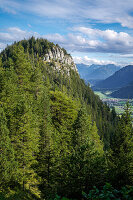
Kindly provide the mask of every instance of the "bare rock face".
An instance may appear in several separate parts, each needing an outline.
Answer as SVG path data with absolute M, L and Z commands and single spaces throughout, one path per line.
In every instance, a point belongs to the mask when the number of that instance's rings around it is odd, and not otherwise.
M 44 60 L 44 61 L 49 62 L 53 61 L 58 62 L 61 64 L 66 65 L 68 65 L 72 67 L 70 68 L 77 72 L 78 71 L 76 66 L 71 56 L 67 54 L 65 54 L 63 50 L 59 47 L 58 46 L 54 46 L 51 51 L 50 49 L 46 55 L 45 53 Z

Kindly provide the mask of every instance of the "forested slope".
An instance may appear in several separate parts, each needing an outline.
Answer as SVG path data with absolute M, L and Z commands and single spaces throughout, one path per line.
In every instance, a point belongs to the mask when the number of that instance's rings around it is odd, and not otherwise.
M 104 150 L 110 149 L 113 145 L 113 140 L 119 120 L 114 110 L 110 111 L 109 107 L 101 102 L 98 96 L 94 95 L 93 91 L 81 80 L 71 57 L 66 51 L 58 46 L 43 39 L 36 39 L 32 37 L 28 40 L 24 40 L 7 47 L 0 55 L 0 152 L 0 190 L 5 197 L 11 196 L 16 195 L 21 193 L 22 199 L 47 199 L 54 198 L 56 194 L 63 195 L 73 198 L 81 198 L 82 191 L 87 191 L 95 185 L 99 186 L 104 184 L 108 177 L 107 162 L 105 162 L 105 155 Z M 113 183 L 114 179 L 113 180 L 107 179 Z M 13 199 L 19 198 L 14 196 Z
M 5 49 L 1 54 L 2 59 L 3 67 L 7 68 L 10 64 L 10 60 L 14 55 L 14 50 L 15 46 L 22 46 L 24 49 L 25 59 L 26 60 L 28 59 L 32 69 L 30 70 L 36 75 L 31 76 L 38 76 L 39 81 L 49 82 L 49 90 L 56 90 L 64 92 L 69 96 L 79 100 L 85 102 L 87 106 L 87 110 L 88 114 L 92 115 L 92 120 L 96 121 L 98 127 L 98 131 L 101 138 L 105 143 L 105 145 L 108 145 L 112 123 L 114 124 L 115 120 L 113 117 L 114 116 L 110 111 L 109 107 L 102 103 L 98 96 L 95 95 L 89 86 L 85 85 L 84 80 L 80 79 L 79 75 L 75 69 L 72 65 L 65 64 L 60 62 L 60 60 L 55 57 L 48 62 L 44 61 L 45 60 L 45 56 L 49 51 L 55 51 L 55 48 L 58 48 L 58 46 L 43 39 L 36 39 L 32 37 L 31 39 L 22 41 Z M 66 51 L 62 49 L 65 55 L 69 56 Z M 36 80 L 36 77 L 32 77 Z M 24 58 L 18 58 L 23 59 Z M 22 62 L 21 61 L 16 62 Z

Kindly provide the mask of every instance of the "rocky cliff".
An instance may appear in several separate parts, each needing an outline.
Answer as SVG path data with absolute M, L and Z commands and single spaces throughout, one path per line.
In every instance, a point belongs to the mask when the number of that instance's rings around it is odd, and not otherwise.
M 78 71 L 76 66 L 71 56 L 65 52 L 64 53 L 63 49 L 57 46 L 54 46 L 50 49 L 49 49 L 47 54 L 45 54 L 44 59 L 44 61 L 49 62 L 54 61 L 55 65 L 57 70 L 61 70 L 62 66 L 64 69 L 64 66 L 66 70 L 67 69 L 69 68 L 68 66 L 72 67 L 70 68 L 72 69 L 77 72 Z

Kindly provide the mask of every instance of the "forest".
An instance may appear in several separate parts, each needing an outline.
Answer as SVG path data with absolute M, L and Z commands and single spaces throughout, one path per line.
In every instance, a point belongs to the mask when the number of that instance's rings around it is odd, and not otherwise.
M 48 50 L 58 46 L 44 39 L 38 39 L 32 38 L 18 42 L 6 47 L 0 54 L 0 199 L 7 200 L 34 200 L 67 199 L 90 199 L 94 200 L 99 199 L 107 200 L 114 199 L 127 199 L 132 200 L 133 194 L 133 135 L 132 122 L 129 101 L 125 106 L 124 112 L 120 119 L 116 114 L 115 109 L 111 109 L 105 104 L 100 99 L 80 77 L 78 73 L 71 68 L 71 66 L 63 64 L 60 71 L 55 69 L 55 61 L 47 62 L 43 59 Z M 63 49 L 64 53 L 68 55 L 65 49 Z

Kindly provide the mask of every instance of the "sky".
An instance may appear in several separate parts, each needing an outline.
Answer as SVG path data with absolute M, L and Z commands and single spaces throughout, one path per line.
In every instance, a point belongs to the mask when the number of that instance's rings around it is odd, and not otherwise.
M 33 36 L 40 38 L 45 38 L 52 42 L 59 45 L 67 50 L 72 56 L 76 64 L 77 63 L 83 63 L 88 65 L 95 64 L 115 64 L 123 66 L 133 63 L 133 0 L 0 0 L 0 52 L 8 45 L 25 38 L 27 39 Z

